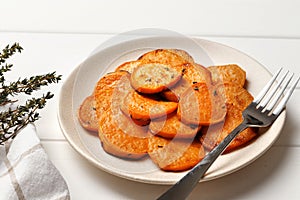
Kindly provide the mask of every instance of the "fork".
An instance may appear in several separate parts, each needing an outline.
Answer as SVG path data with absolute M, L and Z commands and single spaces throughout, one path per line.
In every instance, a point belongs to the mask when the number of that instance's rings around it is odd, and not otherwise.
M 174 185 L 168 190 L 159 197 L 158 200 L 170 200 L 174 199 L 179 200 L 187 198 L 192 191 L 200 180 L 204 175 L 209 168 L 220 155 L 226 148 L 230 143 L 240 132 L 249 127 L 266 127 L 271 125 L 281 113 L 299 81 L 300 76 L 296 80 L 288 90 L 287 89 L 288 86 L 293 77 L 294 73 L 288 78 L 286 78 L 289 72 L 286 72 L 277 82 L 277 84 L 274 84 L 277 78 L 283 69 L 281 67 L 277 72 L 266 85 L 257 96 L 253 101 L 242 113 L 243 117 L 243 122 L 239 125 L 218 145 L 211 151 L 194 167 L 181 179 Z M 287 91 L 285 95 L 283 94 L 286 89 Z

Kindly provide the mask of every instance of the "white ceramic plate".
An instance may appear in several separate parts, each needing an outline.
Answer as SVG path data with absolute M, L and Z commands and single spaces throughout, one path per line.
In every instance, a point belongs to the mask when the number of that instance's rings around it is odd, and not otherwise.
M 239 51 L 227 46 L 217 43 L 201 39 L 190 39 L 179 37 L 150 37 L 148 38 L 136 39 L 120 43 L 110 47 L 101 50 L 94 54 L 78 67 L 73 72 L 63 85 L 59 102 L 59 110 L 58 117 L 63 133 L 68 141 L 74 149 L 90 162 L 101 169 L 117 176 L 136 181 L 157 184 L 173 184 L 186 174 L 186 172 L 175 173 L 162 171 L 156 167 L 149 158 L 139 161 L 132 161 L 120 159 L 105 153 L 97 136 L 90 133 L 83 129 L 79 124 L 77 118 L 77 110 L 84 99 L 91 94 L 97 81 L 106 73 L 113 70 L 120 64 L 126 61 L 135 60 L 144 52 L 157 48 L 176 48 L 185 50 L 191 54 L 197 62 L 205 66 L 222 64 L 235 63 L 241 66 L 247 73 L 247 89 L 255 96 L 270 78 L 270 73 L 260 64 L 252 58 Z M 220 156 L 217 160 L 211 167 L 202 181 L 215 179 L 231 173 L 249 164 L 262 155 L 266 150 L 270 148 L 279 135 L 285 120 L 286 112 L 284 111 L 272 126 L 263 132 L 255 141 L 243 148 L 228 154 Z

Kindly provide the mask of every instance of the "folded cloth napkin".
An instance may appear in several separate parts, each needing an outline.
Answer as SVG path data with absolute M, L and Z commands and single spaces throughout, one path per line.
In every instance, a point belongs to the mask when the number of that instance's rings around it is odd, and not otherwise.
M 39 139 L 36 134 L 36 130 L 33 124 L 29 124 L 12 140 L 4 145 L 0 145 L 0 200 L 13 200 L 17 199 L 22 200 L 63 200 L 70 199 L 69 191 L 65 181 L 59 172 L 49 159 L 42 146 Z

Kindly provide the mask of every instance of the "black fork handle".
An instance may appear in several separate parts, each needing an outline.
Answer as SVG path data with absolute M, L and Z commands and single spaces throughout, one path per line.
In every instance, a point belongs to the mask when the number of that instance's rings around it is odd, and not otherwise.
M 243 122 L 238 126 L 218 145 L 211 151 L 195 166 L 181 179 L 174 185 L 168 190 L 157 199 L 159 200 L 181 200 L 186 199 L 212 164 L 223 152 L 230 143 L 241 131 L 245 130 L 248 126 L 246 123 Z

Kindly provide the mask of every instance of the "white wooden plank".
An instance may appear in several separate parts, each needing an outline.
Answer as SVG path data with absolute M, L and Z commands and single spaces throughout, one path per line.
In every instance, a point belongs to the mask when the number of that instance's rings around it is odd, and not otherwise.
M 297 89 L 292 95 L 292 96 L 287 105 L 287 114 L 286 121 L 280 136 L 275 144 L 275 145 L 294 146 L 300 147 L 300 132 L 299 134 L 300 126 L 299 122 L 300 110 L 299 104 L 300 96 L 300 89 Z
M 298 183 L 300 175 L 299 167 L 300 167 L 300 147 L 288 147 L 274 146 L 260 158 L 246 167 L 230 175 L 211 181 L 200 183 L 193 192 L 189 199 L 206 199 L 210 200 L 227 199 L 235 200 L 270 199 L 288 199 L 295 200 L 300 198 L 300 193 L 298 187 Z M 111 175 L 96 168 L 90 164 L 80 156 L 65 142 L 42 142 L 43 145 L 50 158 L 66 180 L 70 190 L 72 199 L 76 200 L 83 199 L 99 199 L 100 197 L 104 199 L 154 199 L 169 187 L 167 186 L 146 184 L 130 181 Z
M 281 67 L 289 70 L 299 75 L 300 75 L 300 62 L 298 58 L 299 56 L 300 39 L 282 39 L 276 38 L 278 39 L 267 38 L 261 37 L 263 38 L 249 37 L 206 37 L 209 39 L 230 46 L 239 50 L 243 52 L 252 57 L 265 66 L 269 71 L 274 73 Z
M 30 33 L 0 32 L 0 48 L 18 41 L 24 49 L 21 54 L 17 54 L 10 60 L 14 65 L 14 73 L 9 74 L 13 77 L 26 76 L 39 73 L 46 73 L 55 70 L 64 76 L 64 78 L 71 73 L 71 71 L 87 58 L 97 46 L 104 42 L 110 36 L 99 34 L 100 35 L 86 34 L 87 35 L 79 34 L 64 34 Z
M 159 0 L 153 0 L 150 2 L 135 0 L 126 1 L 118 0 L 105 1 L 65 0 L 66 1 L 52 0 L 41 1 L 33 0 L 22 1 L 14 0 L 6 1 L 2 0 L 0 16 L 2 20 L 0 30 L 6 31 L 47 32 L 100 33 L 118 33 L 134 29 L 145 28 L 159 28 L 168 29 L 189 34 L 222 35 L 247 36 L 296 37 L 300 37 L 299 20 L 299 13 L 300 1 L 288 0 L 284 1 L 278 0 L 246 0 L 242 1 L 232 0 L 223 1 L 221 0 L 201 1 L 193 0 L 178 1 L 170 0 L 161 1 Z

